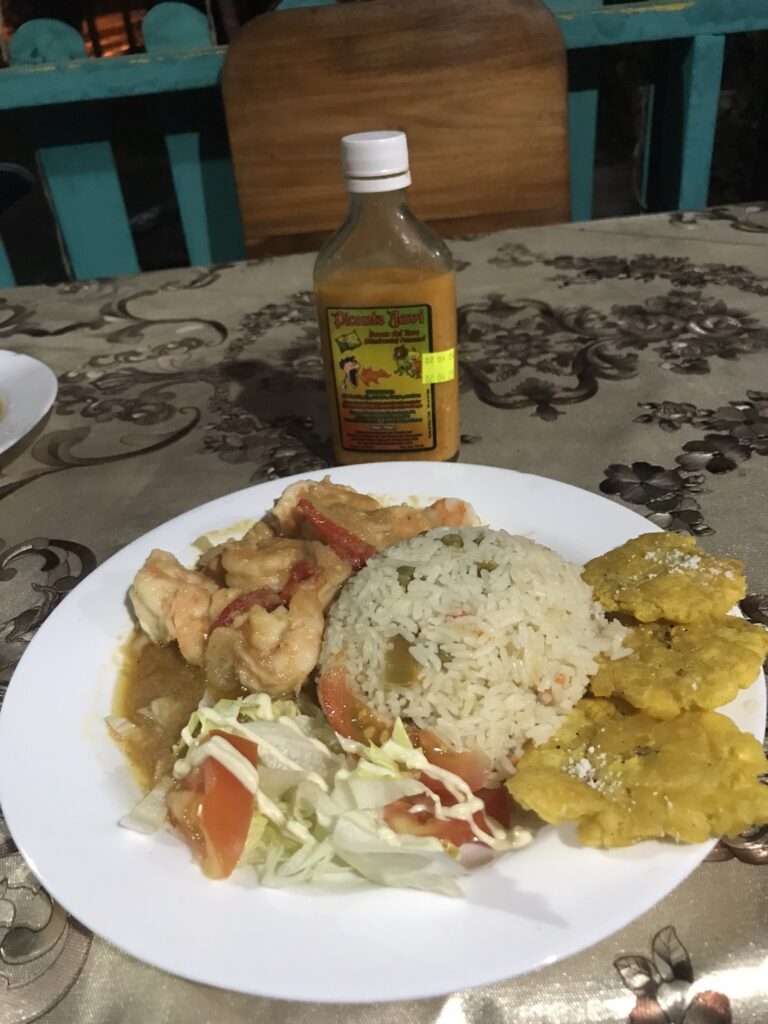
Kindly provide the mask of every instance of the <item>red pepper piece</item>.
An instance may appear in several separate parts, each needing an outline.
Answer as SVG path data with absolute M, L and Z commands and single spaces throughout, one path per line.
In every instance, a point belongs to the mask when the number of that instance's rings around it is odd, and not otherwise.
M 236 616 L 249 611 L 254 607 L 258 605 L 270 612 L 283 605 L 284 601 L 280 594 L 270 588 L 259 588 L 259 589 L 241 594 L 226 606 L 213 622 L 210 628 L 209 634 L 219 627 L 230 627 Z
M 292 567 L 289 579 L 281 591 L 280 596 L 284 604 L 288 604 L 294 595 L 300 583 L 311 579 L 317 575 L 318 569 L 315 564 L 307 560 L 300 560 Z
M 318 535 L 335 553 L 349 562 L 356 571 L 362 568 L 370 558 L 374 556 L 378 551 L 364 540 L 327 517 L 322 513 L 305 498 L 299 501 L 297 508 Z

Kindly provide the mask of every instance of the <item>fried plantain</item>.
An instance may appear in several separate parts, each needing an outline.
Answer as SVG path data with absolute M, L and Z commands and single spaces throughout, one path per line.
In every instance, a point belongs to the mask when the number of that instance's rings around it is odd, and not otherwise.
M 598 697 L 617 696 L 658 719 L 670 719 L 684 710 L 710 710 L 728 703 L 739 691 L 753 683 L 768 652 L 768 631 L 741 618 L 729 617 L 673 626 L 661 624 L 644 625 L 631 630 L 622 642 L 633 653 L 617 660 L 604 661 L 590 683 L 591 692 Z
M 697 843 L 714 836 L 738 833 L 755 824 L 768 824 L 768 786 L 760 783 L 757 776 L 768 771 L 768 761 L 756 738 L 740 731 L 728 718 L 714 711 L 687 711 L 666 722 L 605 699 L 585 698 L 574 708 L 557 734 L 544 744 L 525 753 L 507 787 L 517 803 L 550 823 L 577 821 L 579 841 L 594 847 L 620 847 L 647 839 L 669 837 L 681 842 Z
M 698 548 L 694 538 L 673 533 L 656 532 L 642 535 L 588 562 L 584 569 L 583 578 L 592 588 L 595 597 L 607 611 L 629 614 L 641 622 L 650 622 L 664 619 L 677 623 L 685 623 L 725 614 L 745 596 L 746 590 L 742 563 L 736 560 L 712 556 Z

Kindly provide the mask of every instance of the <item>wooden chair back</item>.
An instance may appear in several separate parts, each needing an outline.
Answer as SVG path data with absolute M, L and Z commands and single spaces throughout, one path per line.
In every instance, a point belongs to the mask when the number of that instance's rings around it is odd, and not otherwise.
M 540 0 L 369 0 L 361 3 L 279 11 L 259 17 L 246 26 L 227 52 L 222 75 L 223 95 L 247 250 L 251 254 L 308 250 L 317 246 L 343 219 L 347 202 L 340 171 L 339 140 L 344 133 L 399 128 L 408 134 L 413 182 L 410 198 L 414 212 L 448 236 L 506 227 L 559 222 L 569 219 L 566 62 L 563 41 L 555 20 Z

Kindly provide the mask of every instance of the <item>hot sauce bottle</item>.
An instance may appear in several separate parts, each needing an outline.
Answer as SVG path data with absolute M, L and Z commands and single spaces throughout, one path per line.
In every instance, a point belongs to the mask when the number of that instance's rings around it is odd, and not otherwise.
M 413 459 L 448 460 L 457 457 L 459 446 L 455 275 L 451 254 L 444 242 L 409 210 L 404 191 L 411 182 L 406 135 L 396 130 L 350 134 L 341 140 L 342 165 L 350 202 L 347 218 L 321 249 L 314 267 L 314 281 L 335 454 L 340 464 Z

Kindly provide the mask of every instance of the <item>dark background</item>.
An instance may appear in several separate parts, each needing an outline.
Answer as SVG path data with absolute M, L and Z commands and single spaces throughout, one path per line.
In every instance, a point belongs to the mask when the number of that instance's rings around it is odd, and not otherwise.
M 709 195 L 709 205 L 768 199 L 768 32 L 728 37 Z M 142 267 L 147 269 L 184 264 L 187 257 L 162 137 L 154 125 L 152 97 L 114 103 L 111 118 L 116 159 Z M 659 49 L 651 44 L 601 49 L 601 84 L 596 164 L 594 217 L 642 212 L 639 189 L 646 88 Z M 24 21 L 36 17 L 55 17 L 82 31 L 88 53 L 110 55 L 142 51 L 141 19 L 156 0 L 143 3 L 117 0 L 0 0 L 7 36 Z M 0 214 L 0 226 L 20 284 L 62 280 L 68 274 L 44 191 L 38 182 L 25 197 Z M 192 4 L 210 17 L 216 42 L 227 43 L 242 23 L 277 5 L 276 0 L 194 0 Z M 0 162 L 20 164 L 38 177 L 25 111 L 0 112 Z

